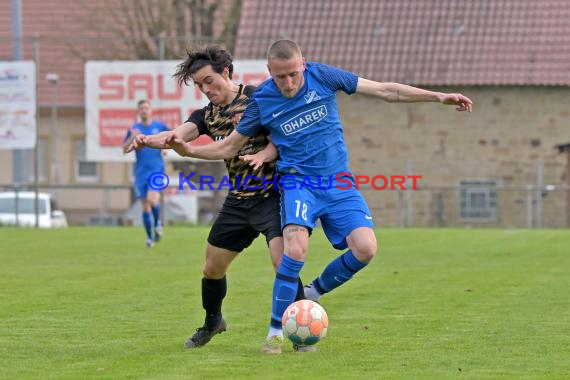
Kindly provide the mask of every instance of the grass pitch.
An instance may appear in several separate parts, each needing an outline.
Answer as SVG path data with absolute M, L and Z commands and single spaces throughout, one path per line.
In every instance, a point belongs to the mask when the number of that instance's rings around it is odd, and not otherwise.
M 223 306 L 229 329 L 200 350 L 184 350 L 183 343 L 203 321 L 200 284 L 207 228 L 166 228 L 165 240 L 149 251 L 144 245 L 144 234 L 141 228 L 76 228 L 48 231 L 0 228 L 0 379 L 218 379 L 222 378 L 331 379 L 361 378 L 366 379 L 570 379 L 570 231 L 488 230 L 378 230 L 379 252 L 373 263 L 350 282 L 321 300 L 330 318 L 329 335 L 313 354 L 295 354 L 289 345 L 281 356 L 263 356 L 259 351 L 269 323 L 273 274 L 264 241 L 259 239 L 233 263 L 228 276 L 228 295 Z M 318 229 L 310 241 L 309 258 L 301 275 L 305 282 L 313 279 L 336 254 Z

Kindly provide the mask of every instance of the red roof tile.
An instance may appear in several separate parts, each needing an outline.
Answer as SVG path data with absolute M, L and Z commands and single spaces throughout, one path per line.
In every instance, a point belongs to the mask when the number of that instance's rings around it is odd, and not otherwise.
M 370 79 L 426 85 L 570 85 L 570 1 L 562 0 L 432 0 L 400 0 L 396 1 L 358 0 L 345 1 L 335 0 L 244 0 L 235 53 L 235 58 L 263 58 L 271 41 L 280 38 L 291 38 L 300 43 L 308 60 L 315 60 L 346 68 Z

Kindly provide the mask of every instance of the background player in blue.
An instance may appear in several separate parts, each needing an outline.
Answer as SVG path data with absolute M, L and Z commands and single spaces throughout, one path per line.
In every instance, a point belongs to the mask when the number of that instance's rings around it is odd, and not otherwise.
M 144 148 L 136 151 L 136 160 L 134 172 L 135 176 L 135 180 L 134 189 L 136 198 L 141 200 L 143 212 L 142 213 L 142 218 L 147 237 L 146 244 L 148 248 L 152 247 L 155 241 L 158 242 L 162 236 L 162 228 L 160 218 L 160 201 L 159 193 L 149 187 L 148 180 L 151 175 L 156 172 L 164 172 L 164 163 L 161 151 L 148 148 Z M 150 103 L 146 100 L 140 100 L 137 105 L 137 112 L 140 121 L 134 124 L 128 131 L 124 141 L 123 150 L 126 154 L 134 138 L 139 135 L 151 135 L 170 130 L 167 126 L 160 122 L 152 120 L 152 111 Z
M 276 164 L 280 175 L 290 175 L 295 186 L 281 186 L 281 213 L 285 252 L 274 281 L 272 312 L 270 328 L 262 353 L 282 353 L 281 318 L 286 307 L 291 304 L 296 293 L 298 277 L 306 259 L 309 235 L 319 217 L 325 234 L 335 248 L 347 251 L 333 260 L 305 291 L 307 298 L 316 300 L 349 280 L 372 260 L 376 254 L 377 244 L 373 228 L 372 216 L 361 194 L 353 187 L 349 190 L 339 190 L 335 185 L 345 186 L 345 181 L 338 183 L 336 174 L 349 171 L 347 151 L 337 107 L 335 92 L 341 90 L 349 94 L 359 93 L 376 97 L 389 102 L 437 102 L 457 106 L 457 111 L 472 111 L 472 101 L 463 95 L 454 93 L 448 94 L 429 91 L 401 84 L 374 82 L 337 68 L 317 63 L 306 63 L 297 44 L 289 40 L 281 40 L 273 43 L 268 52 L 268 67 L 272 78 L 262 84 L 254 95 L 235 131 L 223 141 L 203 147 L 193 147 L 178 139 L 171 139 L 170 144 L 179 154 L 210 159 L 230 156 L 239 150 L 248 137 L 256 134 L 263 128 L 268 128 L 280 157 Z M 293 347 L 300 351 L 310 351 L 312 347 Z

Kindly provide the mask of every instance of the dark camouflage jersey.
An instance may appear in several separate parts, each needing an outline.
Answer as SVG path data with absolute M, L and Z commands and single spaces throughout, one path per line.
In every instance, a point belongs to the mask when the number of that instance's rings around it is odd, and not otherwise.
M 229 189 L 229 195 L 239 198 L 249 198 L 255 196 L 268 196 L 270 192 L 274 190 L 275 161 L 263 164 L 259 169 L 255 170 L 246 162 L 239 159 L 238 155 L 254 154 L 264 149 L 269 144 L 268 134 L 263 133 L 249 139 L 235 157 L 224 160 L 228 173 L 229 180 L 233 189 Z M 240 85 L 238 93 L 231 104 L 224 106 L 217 106 L 211 103 L 202 109 L 194 111 L 187 121 L 192 122 L 198 126 L 199 133 L 208 135 L 215 141 L 221 140 L 230 135 L 238 123 L 249 101 L 249 97 L 254 93 L 256 87 Z M 252 178 L 247 181 L 249 187 L 258 187 L 254 191 L 243 187 L 244 178 L 252 175 L 258 177 L 259 181 Z M 216 178 L 216 182 L 222 179 Z M 265 184 L 262 182 L 265 177 Z

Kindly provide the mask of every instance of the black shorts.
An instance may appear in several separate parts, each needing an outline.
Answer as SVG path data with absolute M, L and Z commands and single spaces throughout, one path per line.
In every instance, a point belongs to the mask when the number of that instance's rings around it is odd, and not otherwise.
M 210 231 L 207 242 L 216 247 L 237 252 L 240 252 L 246 248 L 262 233 L 266 238 L 267 243 L 275 237 L 281 237 L 282 233 L 280 221 L 280 199 L 278 191 L 272 191 L 267 198 L 257 197 L 250 199 L 237 199 L 231 196 L 227 197 Z

